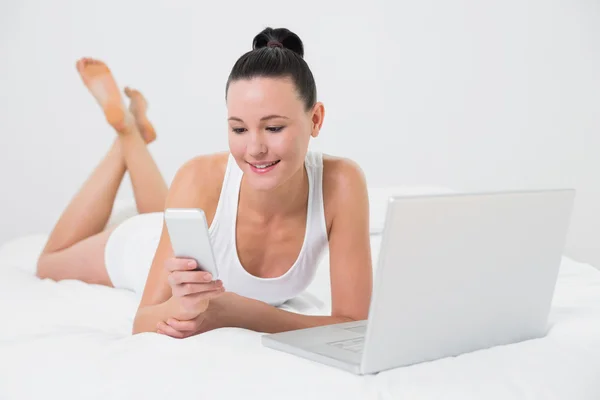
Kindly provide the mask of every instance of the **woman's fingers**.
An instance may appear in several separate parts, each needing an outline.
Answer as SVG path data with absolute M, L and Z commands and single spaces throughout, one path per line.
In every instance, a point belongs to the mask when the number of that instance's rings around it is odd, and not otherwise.
M 221 290 L 223 289 L 223 285 L 220 280 L 208 283 L 187 283 L 176 285 L 171 285 L 173 295 L 179 297 L 184 297 L 182 296 L 201 294 Z
M 198 318 L 191 320 L 186 321 L 174 319 L 175 318 L 170 318 L 167 320 L 167 324 L 176 330 L 182 332 L 194 332 L 198 331 L 203 319 L 202 318 Z
M 208 283 L 212 281 L 212 276 L 210 273 L 201 271 L 174 271 L 169 274 L 168 279 L 170 284 L 174 285 L 186 283 Z
M 157 331 L 166 335 L 176 338 L 184 338 L 186 335 L 182 332 L 163 322 L 159 322 L 157 325 Z
M 172 289 L 173 295 L 179 297 L 191 294 L 199 293 L 216 290 L 222 287 L 222 283 L 220 280 L 212 281 L 213 277 L 210 273 L 202 271 L 192 270 L 198 265 L 195 261 L 185 259 L 174 258 L 167 260 L 166 268 L 169 272 L 168 278 L 168 282 Z
M 181 271 L 189 271 L 193 270 L 198 267 L 198 265 L 195 260 L 191 259 L 181 258 L 176 258 L 168 258 L 165 262 L 165 268 L 168 272 Z
M 223 294 L 225 290 L 221 286 L 221 288 L 209 291 L 197 293 L 189 294 L 191 295 L 178 296 L 182 306 L 185 310 L 195 310 L 201 312 L 205 310 L 208 304 L 207 301 L 213 299 Z

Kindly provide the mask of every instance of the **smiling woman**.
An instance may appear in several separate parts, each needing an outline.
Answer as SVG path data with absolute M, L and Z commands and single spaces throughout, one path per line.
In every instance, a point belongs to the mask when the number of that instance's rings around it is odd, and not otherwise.
M 240 57 L 233 67 L 226 85 L 229 152 L 195 157 L 181 167 L 166 194 L 159 173 L 143 143 L 133 116 L 121 107 L 119 94 L 98 100 L 118 135 L 118 150 L 126 153 L 109 155 L 71 203 L 59 221 L 38 264 L 38 275 L 55 279 L 74 278 L 143 292 L 133 329 L 134 333 L 151 331 L 178 337 L 185 337 L 221 327 L 240 327 L 267 333 L 367 318 L 371 292 L 372 272 L 369 239 L 368 200 L 365 178 L 359 167 L 350 160 L 308 151 L 309 140 L 318 136 L 325 117 L 324 105 L 318 101 L 315 80 L 304 58 L 304 47 L 299 37 L 290 30 L 266 28 L 254 38 L 251 50 Z M 214 281 L 189 260 L 175 258 L 163 218 L 163 208 L 201 208 L 205 212 L 216 259 L 220 272 L 220 280 Z M 301 293 L 312 281 L 319 261 L 328 246 L 330 252 L 332 316 L 309 316 L 287 312 L 276 307 Z M 99 185 L 117 187 L 126 167 L 130 170 L 138 205 L 152 199 L 159 204 L 124 222 L 114 232 L 102 231 L 114 198 L 113 193 L 98 199 Z M 107 68 L 100 79 L 88 86 L 94 95 L 110 93 L 105 86 L 115 81 Z M 77 217 L 89 209 L 100 210 L 95 216 L 93 228 Z M 78 235 L 68 235 L 63 227 L 79 223 Z M 143 114 L 144 127 L 151 126 Z
M 230 128 L 229 145 L 232 156 L 243 171 L 255 173 L 248 175 L 249 184 L 257 190 L 271 190 L 286 183 L 290 179 L 298 180 L 310 138 L 318 135 L 324 116 L 324 106 L 320 103 L 315 103 L 307 110 L 301 96 L 297 94 L 296 84 L 292 78 L 286 76 L 277 78 L 257 76 L 234 81 L 229 87 L 227 103 L 228 107 Z M 260 173 L 260 179 L 257 179 L 256 173 Z M 277 47 L 274 51 L 281 51 Z M 264 169 L 259 167 L 270 166 Z

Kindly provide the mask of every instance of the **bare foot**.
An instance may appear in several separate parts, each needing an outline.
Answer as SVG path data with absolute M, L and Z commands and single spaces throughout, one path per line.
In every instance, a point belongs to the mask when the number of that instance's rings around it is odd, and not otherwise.
M 108 123 L 118 132 L 124 132 L 131 121 L 131 115 L 124 106 L 118 87 L 107 65 L 101 61 L 89 58 L 81 58 L 76 65 L 77 69 L 84 83 L 102 108 Z
M 147 117 L 146 112 L 148 107 L 148 103 L 142 93 L 137 90 L 127 87 L 124 90 L 127 96 L 130 100 L 129 110 L 135 118 L 138 129 L 146 143 L 148 144 L 152 142 L 156 139 L 156 133 L 154 128 Z

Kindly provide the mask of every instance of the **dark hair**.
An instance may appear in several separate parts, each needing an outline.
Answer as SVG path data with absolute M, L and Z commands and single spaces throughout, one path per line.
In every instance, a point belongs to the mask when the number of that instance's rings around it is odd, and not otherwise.
M 254 37 L 251 51 L 244 54 L 234 64 L 226 85 L 226 95 L 231 82 L 242 79 L 251 79 L 257 77 L 291 78 L 294 83 L 307 111 L 316 103 L 316 87 L 313 75 L 308 65 L 303 58 L 304 50 L 302 41 L 296 34 L 285 28 L 279 28 L 275 29 L 268 27 Z

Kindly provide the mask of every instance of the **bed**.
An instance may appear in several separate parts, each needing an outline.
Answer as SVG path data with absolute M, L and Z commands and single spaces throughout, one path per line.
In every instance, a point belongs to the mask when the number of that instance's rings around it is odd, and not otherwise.
M 545 338 L 475 352 L 362 377 L 261 346 L 260 333 L 230 328 L 217 330 L 182 340 L 151 333 L 131 336 L 131 325 L 139 299 L 134 293 L 75 281 L 55 282 L 36 278 L 33 273 L 37 256 L 48 236 L 41 234 L 17 238 L 0 246 L 0 399 L 26 399 L 49 398 L 74 399 L 172 399 L 180 398 L 213 399 L 375 399 L 600 399 L 600 272 L 591 266 L 563 257 L 550 318 L 552 328 Z M 305 293 L 282 307 L 289 310 L 310 314 L 327 314 L 330 309 L 328 267 L 328 258 L 324 257 L 319 267 L 316 279 Z M 384 210 L 373 207 L 371 244 L 375 266 L 381 238 L 379 230 Z M 389 191 L 371 190 L 371 204 L 384 204 Z M 410 192 L 424 192 L 422 188 Z

